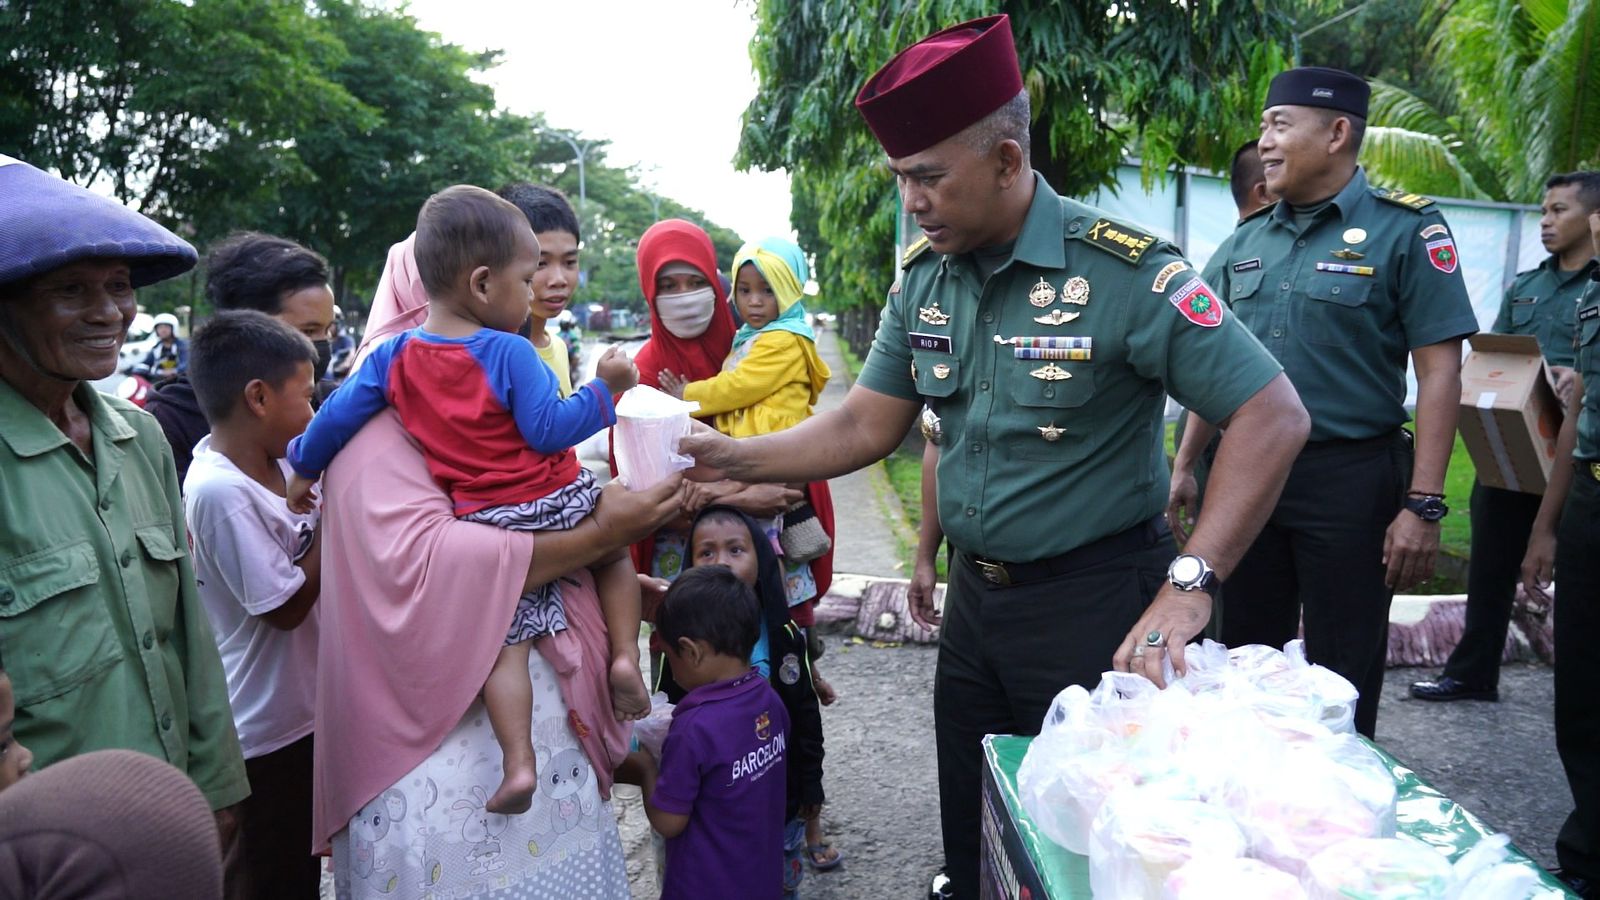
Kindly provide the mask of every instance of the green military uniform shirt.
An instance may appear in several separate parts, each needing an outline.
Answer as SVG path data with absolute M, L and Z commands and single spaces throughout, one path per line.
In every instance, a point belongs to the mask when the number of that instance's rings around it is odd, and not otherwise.
M 1370 186 L 1359 168 L 1351 180 L 1301 231 L 1289 204 L 1281 202 L 1249 217 L 1237 231 L 1215 287 L 1250 330 L 1280 361 L 1311 417 L 1311 441 L 1373 438 L 1393 431 L 1408 419 L 1405 408 L 1407 352 L 1478 331 L 1449 229 L 1430 199 Z
M 1282 370 L 1223 306 L 1175 249 L 1088 206 L 1060 197 L 1036 174 L 1035 194 L 1010 259 L 984 281 L 969 257 L 912 251 L 898 288 L 890 295 L 859 382 L 869 389 L 902 399 L 927 402 L 942 419 L 942 450 L 938 470 L 939 516 L 951 544 L 963 551 L 1015 563 L 1054 557 L 1147 520 L 1164 509 L 1169 488 L 1162 416 L 1167 392 L 1213 421 L 1226 418 Z
M 1537 267 L 1519 274 L 1508 289 L 1492 329 L 1495 333 L 1534 335 L 1547 362 L 1551 366 L 1572 367 L 1575 361 L 1573 335 L 1577 306 L 1591 280 L 1589 276 L 1600 267 L 1600 263 L 1591 260 L 1577 270 L 1570 272 L 1559 270 L 1557 257 L 1551 256 Z
M 1583 380 L 1584 394 L 1577 424 L 1577 439 L 1574 451 L 1574 458 L 1591 462 L 1600 461 L 1600 280 L 1590 280 L 1577 308 L 1574 344 L 1576 351 L 1575 365 Z M 1593 278 L 1600 278 L 1600 272 L 1592 262 L 1590 269 Z
M 172 453 L 155 419 L 125 402 L 103 396 L 81 383 L 73 396 L 89 417 L 93 435 L 92 458 L 85 456 L 53 423 L 5 382 L 0 381 L 0 584 L 0 659 L 12 682 L 16 707 L 15 734 L 42 766 L 98 749 L 121 748 L 148 753 L 186 771 L 216 810 L 242 800 L 250 793 L 218 652 L 196 590 Z

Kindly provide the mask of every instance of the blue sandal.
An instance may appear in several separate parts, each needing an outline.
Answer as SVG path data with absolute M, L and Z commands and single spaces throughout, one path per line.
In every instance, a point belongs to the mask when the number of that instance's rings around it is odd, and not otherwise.
M 806 849 L 809 862 L 814 871 L 823 872 L 835 869 L 841 865 L 844 860 L 844 854 L 828 842 L 807 845 Z M 819 854 L 825 857 L 827 850 L 832 850 L 834 854 L 833 859 L 819 862 Z

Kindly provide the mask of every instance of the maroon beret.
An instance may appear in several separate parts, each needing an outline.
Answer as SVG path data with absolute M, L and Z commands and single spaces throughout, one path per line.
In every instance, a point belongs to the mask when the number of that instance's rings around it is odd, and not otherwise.
M 961 23 L 931 35 L 899 53 L 865 82 L 854 103 L 889 157 L 902 158 L 922 151 L 956 134 L 1004 105 L 1024 89 L 1008 15 L 997 15 Z

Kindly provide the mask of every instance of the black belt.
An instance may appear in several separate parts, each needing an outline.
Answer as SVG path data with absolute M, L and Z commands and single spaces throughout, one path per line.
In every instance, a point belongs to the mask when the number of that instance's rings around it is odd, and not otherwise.
M 1036 581 L 1089 568 L 1127 554 L 1146 548 L 1170 532 L 1164 514 L 1158 514 L 1145 522 L 1119 533 L 1113 534 L 1054 557 L 1025 563 L 1004 562 L 964 552 L 958 554 L 969 561 L 983 579 L 995 585 L 1006 586 Z
M 1391 447 L 1403 440 L 1408 447 L 1412 444 L 1413 439 L 1409 431 L 1402 428 L 1370 438 L 1354 439 L 1337 438 L 1318 441 L 1308 441 L 1302 449 L 1301 455 L 1317 455 L 1336 452 L 1374 450 Z

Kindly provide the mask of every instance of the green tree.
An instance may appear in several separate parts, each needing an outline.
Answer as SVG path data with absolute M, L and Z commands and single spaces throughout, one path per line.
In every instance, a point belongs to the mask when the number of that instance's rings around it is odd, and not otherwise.
M 1408 88 L 1388 80 L 1376 81 L 1363 161 L 1375 178 L 1419 192 L 1514 202 L 1536 202 L 1545 179 L 1553 172 L 1600 167 L 1600 78 L 1593 61 L 1600 53 L 1600 1 L 1582 0 L 1456 0 L 1439 19 L 1426 47 L 1426 58 L 1436 78 Z
M 976 0 L 759 0 L 751 53 L 761 88 L 745 112 L 739 162 L 763 169 L 785 168 L 791 173 L 795 226 L 807 248 L 817 253 L 824 304 L 836 309 L 878 304 L 892 276 L 894 189 L 880 150 L 850 103 L 866 78 L 899 50 L 926 34 L 961 20 L 1001 11 L 1010 13 L 1025 83 L 1034 102 L 1033 162 L 1058 191 L 1077 195 L 1111 183 L 1116 165 L 1136 145 L 1148 180 L 1181 163 L 1223 168 L 1234 150 L 1256 132 L 1258 105 L 1270 77 L 1286 66 L 1291 24 L 1285 5 L 1241 0 L 1074 2 L 1015 0 L 997 5 Z
M 270 202 L 274 184 L 310 178 L 296 151 L 294 138 L 318 118 L 333 117 L 368 122 L 369 112 L 325 74 L 344 57 L 345 48 L 296 0 L 197 0 L 193 4 L 123 0 L 22 0 L 0 4 L 0 146 L 75 183 L 108 187 L 117 198 L 195 238 L 206 239 Z

